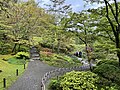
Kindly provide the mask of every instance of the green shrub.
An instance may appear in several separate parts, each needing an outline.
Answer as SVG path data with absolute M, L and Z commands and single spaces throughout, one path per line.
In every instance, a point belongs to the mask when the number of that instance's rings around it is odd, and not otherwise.
M 111 81 L 120 85 L 120 69 L 117 67 L 113 65 L 103 63 L 103 64 L 100 65 L 96 67 L 93 71 L 95 73 L 103 77 L 109 79 L 107 80 L 111 80 Z
M 97 65 L 98 66 L 104 63 L 104 64 L 108 64 L 113 65 L 117 67 L 119 67 L 119 62 L 115 60 L 102 60 L 98 62 Z
M 54 54 L 50 52 L 42 52 L 44 51 L 40 52 L 40 56 L 41 60 L 46 61 L 51 61 L 52 60 L 53 62 L 54 58 Z
M 95 58 L 100 59 L 105 59 L 106 58 L 106 54 L 101 52 L 102 51 L 98 51 L 93 54 L 95 54 Z
M 22 45 L 21 44 L 19 51 L 22 52 L 27 52 L 29 49 L 29 47 Z
M 99 78 L 96 74 L 93 73 L 88 71 L 89 72 L 79 72 L 71 71 L 73 72 L 66 73 L 61 80 L 61 83 L 60 84 L 63 89 L 64 90 L 97 90 L 97 87 L 96 82 L 98 82 Z
M 53 81 L 52 79 L 49 85 L 49 89 L 52 90 L 120 90 L 120 88 L 117 84 L 113 83 L 107 79 L 106 79 L 102 77 L 100 77 L 96 74 L 89 71 L 85 72 L 81 71 L 83 72 L 79 72 L 71 71 L 73 72 L 69 72 L 62 76 L 56 79 L 54 77 Z
M 98 90 L 120 90 L 119 84 L 118 86 L 116 83 L 112 83 L 112 81 L 102 77 L 99 77 L 99 80 L 97 84 L 98 88 Z
M 63 54 L 59 54 L 54 56 L 58 59 L 60 59 L 70 62 L 72 62 L 72 58 L 66 55 Z
M 60 81 L 56 79 L 52 79 L 54 80 L 51 80 L 48 88 L 50 89 L 48 90 L 62 90 L 62 88 L 60 86 Z
M 15 58 L 22 59 L 28 59 L 29 57 L 29 53 L 25 52 L 18 52 L 15 56 L 17 57 Z
M 0 54 L 4 55 L 12 53 L 11 52 L 11 45 L 7 43 L 3 45 L 0 44 Z M 2 42 L 1 41 L 1 43 L 2 43 Z
M 42 57 L 42 60 L 45 61 L 51 61 L 51 58 L 47 57 Z
M 78 58 L 71 58 L 70 56 L 63 54 L 57 54 L 49 52 L 45 52 L 41 51 L 40 53 L 40 57 L 42 61 L 52 66 L 59 67 L 68 67 L 77 66 L 81 66 L 82 65 L 80 61 L 78 60 L 76 59 Z

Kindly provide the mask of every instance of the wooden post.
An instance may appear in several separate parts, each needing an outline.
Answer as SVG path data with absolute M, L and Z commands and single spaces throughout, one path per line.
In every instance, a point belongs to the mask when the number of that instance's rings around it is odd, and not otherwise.
M 6 88 L 6 80 L 7 79 L 3 78 L 3 87 Z
M 24 70 L 25 68 L 25 63 L 24 65 Z
M 16 69 L 16 76 L 18 76 L 18 69 Z

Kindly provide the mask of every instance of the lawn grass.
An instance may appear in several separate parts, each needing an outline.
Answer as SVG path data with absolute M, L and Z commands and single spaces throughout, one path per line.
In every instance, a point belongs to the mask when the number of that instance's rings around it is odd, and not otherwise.
M 10 55 L 0 55 L 0 70 L 2 70 L 2 72 L 0 72 L 0 90 L 4 90 L 3 86 L 3 82 L 2 82 L 4 77 L 5 79 L 6 77 L 7 84 L 7 88 L 19 77 L 17 76 L 16 75 L 16 69 L 20 70 L 19 71 L 19 76 L 23 73 L 25 69 L 24 70 L 24 65 L 17 65 L 8 63 L 8 61 L 7 61 L 1 60 L 4 58 L 6 60 L 8 60 L 6 59 L 13 57 Z

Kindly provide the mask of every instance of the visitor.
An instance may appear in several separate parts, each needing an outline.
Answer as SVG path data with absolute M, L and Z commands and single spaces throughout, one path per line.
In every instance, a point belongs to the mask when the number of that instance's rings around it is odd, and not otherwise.
M 82 52 L 80 50 L 79 55 L 79 57 L 82 58 Z

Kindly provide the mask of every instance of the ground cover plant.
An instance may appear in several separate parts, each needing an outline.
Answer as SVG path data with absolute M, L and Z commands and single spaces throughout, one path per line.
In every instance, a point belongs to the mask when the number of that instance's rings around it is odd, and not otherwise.
M 41 57 L 40 55 L 42 61 L 52 66 L 61 67 L 68 67 L 77 66 L 81 66 L 82 65 L 80 61 L 77 60 L 77 58 L 73 58 L 67 55 L 63 54 L 58 54 L 50 52 L 41 51 L 40 53 Z

